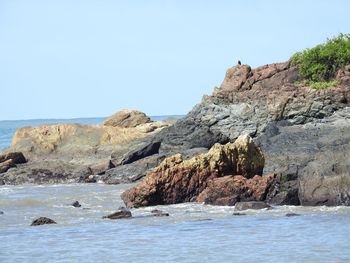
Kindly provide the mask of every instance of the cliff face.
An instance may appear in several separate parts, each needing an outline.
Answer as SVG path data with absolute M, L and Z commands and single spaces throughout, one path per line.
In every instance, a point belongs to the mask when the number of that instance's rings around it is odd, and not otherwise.
M 286 202 L 285 198 L 291 193 L 298 194 L 301 204 L 350 204 L 349 162 L 350 122 L 350 112 L 348 108 L 350 96 L 348 79 L 350 75 L 350 67 L 348 66 L 338 72 L 337 77 L 338 85 L 326 89 L 316 90 L 298 83 L 298 67 L 293 67 L 288 62 L 268 65 L 253 69 L 246 65 L 238 65 L 229 69 L 221 86 L 214 89 L 212 96 L 205 96 L 202 102 L 194 107 L 184 118 L 171 127 L 165 129 L 156 136 L 162 143 L 161 151 L 168 152 L 176 147 L 179 152 L 182 148 L 211 147 L 215 142 L 224 143 L 235 140 L 240 134 L 250 134 L 261 148 L 265 156 L 264 174 L 279 173 L 282 179 L 268 197 L 271 202 L 281 203 Z M 286 192 L 285 188 L 291 188 Z

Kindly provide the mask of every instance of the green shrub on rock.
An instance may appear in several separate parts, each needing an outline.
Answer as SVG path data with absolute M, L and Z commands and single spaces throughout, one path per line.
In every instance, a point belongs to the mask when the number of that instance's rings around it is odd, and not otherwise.
M 324 82 L 329 81 L 334 78 L 337 70 L 349 64 L 350 64 L 350 34 L 340 34 L 339 36 L 334 38 L 328 39 L 326 43 L 318 45 L 313 48 L 304 50 L 304 51 L 295 53 L 291 59 L 292 65 L 299 65 L 299 70 L 300 76 L 305 79 L 315 82 Z M 315 85 L 319 88 L 320 85 Z M 333 81 L 330 86 L 334 84 Z

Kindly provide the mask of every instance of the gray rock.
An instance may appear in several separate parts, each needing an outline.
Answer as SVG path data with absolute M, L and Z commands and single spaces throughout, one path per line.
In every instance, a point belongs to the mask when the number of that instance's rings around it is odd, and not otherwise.
M 161 142 L 157 141 L 153 141 L 148 143 L 147 143 L 139 148 L 127 153 L 123 158 L 120 163 L 122 165 L 131 163 L 144 158 L 158 153 L 160 148 Z
M 71 204 L 73 207 L 77 207 L 75 208 L 81 207 L 81 204 L 77 201 L 76 201 Z
M 126 210 L 121 210 L 106 216 L 101 217 L 103 218 L 112 219 L 118 219 L 131 218 L 132 216 L 131 212 Z

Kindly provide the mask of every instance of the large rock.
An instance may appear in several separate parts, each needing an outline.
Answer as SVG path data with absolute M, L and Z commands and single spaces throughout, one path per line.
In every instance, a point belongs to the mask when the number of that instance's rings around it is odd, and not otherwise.
M 45 217 L 42 217 L 38 218 L 34 220 L 33 221 L 31 224 L 31 226 L 36 226 L 48 224 L 58 224 L 55 221 L 49 218 Z
M 0 156 L 0 173 L 2 173 L 6 172 L 11 168 L 16 167 L 16 164 L 22 164 L 26 162 L 26 160 L 24 156 L 21 152 L 11 152 L 1 155 Z
M 104 126 L 120 127 L 125 128 L 135 127 L 141 124 L 150 123 L 151 119 L 144 113 L 139 111 L 133 110 L 123 110 L 114 114 L 105 120 L 103 123 Z
M 12 159 L 13 163 L 15 164 L 19 164 L 26 163 L 26 159 L 23 154 L 22 152 L 11 152 L 1 155 L 0 156 L 0 163 L 1 163 L 8 160 Z
M 263 176 L 256 175 L 252 178 L 248 179 L 242 176 L 227 176 L 216 178 L 208 182 L 208 186 L 200 193 L 196 200 L 199 202 L 203 202 L 207 204 L 220 205 L 229 205 L 231 206 L 240 201 L 247 201 L 254 200 L 261 201 L 265 200 L 266 196 L 274 177 L 273 175 Z
M 264 158 L 259 148 L 257 147 L 249 136 L 243 135 L 238 138 L 234 143 L 223 145 L 215 144 L 207 153 L 201 154 L 185 161 L 180 153 L 166 159 L 156 168 L 149 173 L 139 185 L 123 193 L 122 198 L 125 203 L 128 207 L 134 207 L 164 204 L 171 204 L 183 202 L 195 201 L 197 197 L 208 185 L 209 181 L 222 176 L 229 175 L 241 175 L 247 178 L 251 178 L 257 175 L 261 175 L 264 164 Z

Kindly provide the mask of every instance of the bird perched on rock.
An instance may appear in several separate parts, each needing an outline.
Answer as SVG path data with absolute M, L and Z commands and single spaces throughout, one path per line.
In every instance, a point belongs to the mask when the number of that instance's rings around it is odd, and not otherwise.
M 239 65 L 241 65 L 241 61 L 239 59 L 237 63 Z

